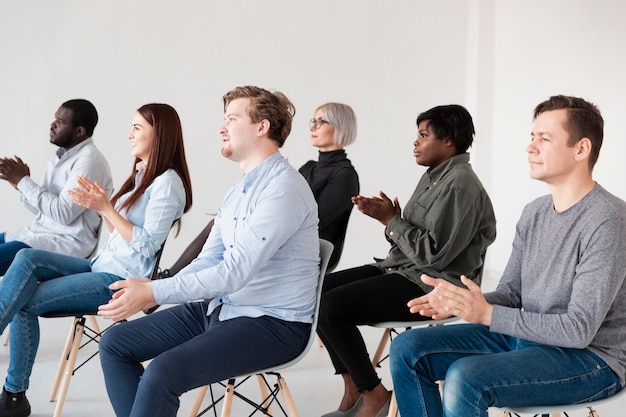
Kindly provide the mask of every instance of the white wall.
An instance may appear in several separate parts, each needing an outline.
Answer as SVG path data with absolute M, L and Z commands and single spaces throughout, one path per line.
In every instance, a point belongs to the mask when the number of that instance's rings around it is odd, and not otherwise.
M 100 122 L 93 136 L 111 164 L 117 186 L 129 174 L 132 161 L 126 135 L 135 109 L 146 102 L 167 102 L 176 108 L 182 118 L 194 190 L 194 207 L 184 218 L 182 236 L 168 241 L 162 264 L 168 267 L 209 219 L 206 212 L 214 212 L 225 190 L 242 176 L 237 165 L 221 157 L 217 131 L 222 119 L 221 94 L 238 85 L 253 84 L 285 92 L 298 109 L 292 134 L 282 152 L 297 167 L 318 154 L 309 144 L 307 123 L 317 105 L 333 100 L 353 105 L 359 121 L 358 141 L 347 150 L 360 175 L 363 195 L 372 195 L 382 190 L 406 203 L 424 169 L 416 165 L 412 156 L 416 114 L 438 104 L 457 103 L 467 106 L 474 116 L 478 133 L 471 157 L 492 198 L 498 219 L 498 238 L 488 254 L 488 268 L 496 274 L 504 267 L 517 218 L 524 203 L 548 190 L 529 179 L 524 154 L 534 105 L 555 93 L 576 94 L 597 102 L 606 117 L 606 144 L 595 173 L 600 183 L 625 199 L 626 191 L 618 179 L 624 176 L 618 160 L 625 128 L 618 122 L 626 63 L 623 51 L 626 29 L 618 20 L 626 10 L 620 1 L 550 0 L 546 1 L 480 0 L 410 0 L 387 2 L 372 0 L 320 0 L 313 2 L 280 0 L 186 1 L 149 0 L 124 1 L 26 0 L 0 3 L 0 155 L 21 155 L 37 180 L 54 147 L 48 143 L 48 126 L 59 103 L 78 96 L 91 100 L 99 110 Z M 383 226 L 355 211 L 350 224 L 341 268 L 361 264 L 386 253 Z M 14 189 L 0 183 L 0 231 L 30 222 L 32 218 L 20 207 Z

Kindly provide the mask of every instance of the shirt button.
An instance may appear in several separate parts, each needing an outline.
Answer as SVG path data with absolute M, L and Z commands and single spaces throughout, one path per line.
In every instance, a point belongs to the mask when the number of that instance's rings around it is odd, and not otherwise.
M 394 232 L 392 231 L 388 234 L 391 236 L 395 235 L 394 234 Z

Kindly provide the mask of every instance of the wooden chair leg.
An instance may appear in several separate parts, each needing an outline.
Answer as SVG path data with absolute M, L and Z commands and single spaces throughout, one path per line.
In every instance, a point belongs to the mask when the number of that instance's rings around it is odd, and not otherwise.
M 299 417 L 299 415 L 295 405 L 295 403 L 288 387 L 284 378 L 281 375 L 278 379 L 278 383 L 279 389 L 284 400 L 286 410 L 289 417 Z
M 74 327 L 74 337 L 66 364 L 63 380 L 53 415 L 53 417 L 60 417 L 71 379 L 73 375 L 74 369 L 79 351 L 84 329 L 85 318 L 79 318 Z
M 76 326 L 80 318 L 74 318 L 69 330 L 63 350 L 61 356 L 52 388 L 49 400 L 50 402 L 54 402 L 56 399 L 60 383 L 66 371 L 68 361 L 73 342 L 75 339 Z
M 197 392 L 188 415 L 188 417 L 197 417 L 198 414 L 203 401 L 206 395 L 206 393 L 209 387 L 210 386 L 207 385 L 200 387 Z
M 230 379 L 227 384 L 225 394 L 223 400 L 223 404 L 222 411 L 220 417 L 230 417 L 231 410 L 235 387 L 235 379 Z
M 98 336 L 96 337 L 99 339 L 102 332 L 99 326 L 99 324 L 97 320 L 97 316 L 91 315 L 90 314 L 89 318 L 94 331 Z
M 269 392 L 266 381 L 264 376 L 259 374 L 257 377 L 257 381 L 259 386 L 260 396 L 261 400 L 263 401 L 260 406 L 263 408 L 267 408 L 266 416 L 271 416 L 272 414 L 270 405 L 271 403 L 271 398 L 269 398 Z
M 378 364 L 383 356 L 384 351 L 388 342 L 389 341 L 392 329 L 387 327 L 384 332 L 374 355 L 372 359 L 372 364 L 374 368 L 378 367 Z

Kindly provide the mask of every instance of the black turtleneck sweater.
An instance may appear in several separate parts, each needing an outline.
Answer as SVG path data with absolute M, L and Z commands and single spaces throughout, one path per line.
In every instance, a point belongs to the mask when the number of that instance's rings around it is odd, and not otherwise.
M 359 182 L 358 175 L 343 149 L 327 152 L 319 152 L 318 162 L 311 160 L 304 164 L 299 170 L 309 184 L 318 203 L 319 231 L 320 237 L 331 242 L 335 247 L 329 263 L 328 272 L 332 271 L 337 265 L 343 248 L 343 244 L 349 218 L 353 205 L 351 197 L 359 194 Z

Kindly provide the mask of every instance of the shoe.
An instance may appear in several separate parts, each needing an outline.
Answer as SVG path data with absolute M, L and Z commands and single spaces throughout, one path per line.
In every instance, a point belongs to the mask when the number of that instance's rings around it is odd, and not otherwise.
M 337 410 L 323 415 L 321 417 L 355 417 L 361 405 L 363 400 L 363 396 L 361 395 L 352 407 L 352 408 L 346 411 Z
M 25 392 L 13 393 L 7 392 L 4 386 L 0 395 L 0 417 L 28 417 L 31 413 L 31 408 L 28 400 L 25 395 Z
M 389 396 L 387 400 L 381 409 L 376 415 L 376 417 L 384 417 L 388 416 L 391 400 L 392 394 L 391 392 L 387 392 L 389 393 Z

